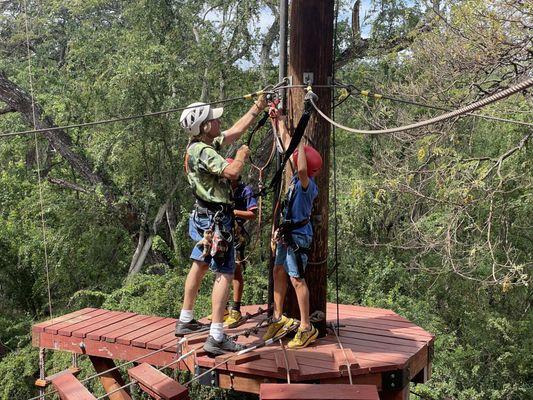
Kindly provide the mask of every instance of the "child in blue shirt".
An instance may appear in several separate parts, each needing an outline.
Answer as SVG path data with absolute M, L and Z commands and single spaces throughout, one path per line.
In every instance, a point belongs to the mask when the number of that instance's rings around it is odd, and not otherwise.
M 236 266 L 232 282 L 233 290 L 233 302 L 230 306 L 228 315 L 224 322 L 228 325 L 238 322 L 242 317 L 240 310 L 244 285 L 243 277 L 245 258 L 245 251 L 249 236 L 244 226 L 246 221 L 255 219 L 258 206 L 256 197 L 253 193 L 253 188 L 249 185 L 245 184 L 240 178 L 231 180 L 232 197 L 234 204 L 235 228 L 235 235 L 234 243 L 236 258 Z M 227 158 L 228 163 L 232 163 L 233 159 Z
M 313 229 L 310 219 L 314 200 L 318 194 L 318 189 L 314 179 L 322 167 L 322 158 L 318 152 L 310 146 L 305 146 L 301 142 L 293 156 L 296 171 L 292 177 L 283 208 L 281 224 L 274 238 L 276 245 L 274 269 L 274 307 L 273 320 L 263 338 L 265 340 L 275 337 L 284 327 L 293 325 L 294 320 L 282 314 L 289 280 L 294 287 L 300 311 L 300 326 L 294 338 L 288 343 L 288 347 L 293 349 L 306 347 L 318 338 L 318 330 L 309 322 L 309 290 L 304 276 L 308 258 L 307 253 L 312 243 Z M 282 120 L 279 126 L 283 138 L 289 137 L 284 124 Z

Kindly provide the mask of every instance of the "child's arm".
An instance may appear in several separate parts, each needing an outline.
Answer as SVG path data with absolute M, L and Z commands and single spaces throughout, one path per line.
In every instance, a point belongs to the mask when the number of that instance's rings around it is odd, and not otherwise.
M 304 145 L 301 140 L 298 146 L 298 157 L 297 161 L 298 171 L 298 177 L 304 190 L 308 187 L 309 183 L 309 179 L 307 169 L 307 164 L 305 152 Z
M 255 210 L 249 210 L 245 211 L 241 210 L 234 210 L 234 213 L 235 217 L 240 218 L 247 220 L 253 220 L 257 217 L 256 216 Z

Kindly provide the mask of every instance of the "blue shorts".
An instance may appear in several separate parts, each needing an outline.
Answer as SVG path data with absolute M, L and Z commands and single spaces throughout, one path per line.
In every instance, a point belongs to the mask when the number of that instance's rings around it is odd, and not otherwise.
M 296 257 L 293 249 L 284 243 L 278 243 L 276 248 L 275 265 L 283 265 L 285 270 L 290 277 L 299 278 L 303 278 L 300 274 Z M 296 234 L 295 232 L 292 237 L 295 244 L 302 248 L 309 249 L 312 241 L 312 235 Z M 308 259 L 306 252 L 301 252 L 300 254 L 302 261 L 302 266 L 304 273 L 307 265 Z
M 190 257 L 193 260 L 207 263 L 212 271 L 227 274 L 234 274 L 235 268 L 235 250 L 233 244 L 233 216 L 225 214 L 222 220 L 222 224 L 224 229 L 229 232 L 232 232 L 230 245 L 222 263 L 218 263 L 209 255 L 202 257 L 203 249 L 196 245 L 197 242 L 203 239 L 203 231 L 204 231 L 212 228 L 214 215 L 199 214 L 194 210 L 189 217 L 189 237 L 196 243 L 192 250 Z

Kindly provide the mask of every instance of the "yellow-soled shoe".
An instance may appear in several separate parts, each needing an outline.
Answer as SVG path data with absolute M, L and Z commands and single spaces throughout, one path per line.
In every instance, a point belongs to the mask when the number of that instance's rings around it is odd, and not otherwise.
M 276 336 L 284 327 L 291 327 L 295 322 L 294 318 L 289 318 L 284 315 L 282 315 L 279 321 L 273 322 L 269 325 L 267 330 L 265 334 L 263 336 L 263 340 L 267 340 L 272 338 Z
M 295 336 L 288 344 L 288 348 L 293 349 L 298 349 L 306 347 L 310 344 L 314 342 L 318 336 L 318 331 L 315 327 L 311 325 L 311 329 L 307 331 L 303 331 L 299 328 Z
M 225 322 L 229 315 L 229 313 L 228 309 L 225 309 L 223 320 Z M 207 318 L 210 322 L 212 319 L 212 314 L 211 314 L 207 316 Z
M 225 317 L 224 323 L 228 326 L 235 324 L 241 320 L 242 319 L 242 315 L 240 311 L 234 310 L 230 310 L 228 315 L 226 319 Z

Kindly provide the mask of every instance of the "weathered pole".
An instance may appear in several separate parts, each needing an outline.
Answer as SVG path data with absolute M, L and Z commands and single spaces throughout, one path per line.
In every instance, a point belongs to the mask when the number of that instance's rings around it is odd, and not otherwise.
M 294 85 L 305 84 L 308 77 L 312 85 L 327 85 L 331 81 L 333 62 L 333 44 L 334 0 L 292 0 L 290 14 L 289 74 Z M 330 143 L 330 124 L 315 115 L 311 119 L 306 130 L 307 144 L 312 144 L 321 154 L 324 162 L 322 171 L 316 179 L 320 195 L 315 202 L 312 219 L 314 227 L 314 237 L 305 278 L 310 290 L 310 311 L 320 310 L 326 313 L 328 236 L 329 163 Z M 294 88 L 288 95 L 288 114 L 290 128 L 294 129 L 303 111 L 304 90 Z M 329 116 L 331 112 L 331 88 L 313 87 L 313 91 L 319 96 L 318 107 Z M 291 286 L 288 292 L 285 311 L 291 316 L 299 317 L 298 303 Z M 318 327 L 324 335 L 325 324 Z
M 287 75 L 287 44 L 288 22 L 288 0 L 280 0 L 279 5 L 279 81 L 282 81 Z M 268 304 L 273 306 L 273 289 L 274 281 L 273 277 L 274 259 L 275 254 L 270 249 L 269 268 L 268 297 Z M 272 222 L 275 230 L 278 222 L 276 216 L 276 203 L 274 200 L 273 205 L 273 213 L 274 217 Z M 285 108 L 286 102 L 286 91 L 284 90 L 280 92 L 283 108 Z M 276 155 L 276 170 L 280 168 L 281 164 L 281 156 L 278 152 Z M 278 199 L 281 189 L 279 184 L 275 187 L 274 199 Z M 272 315 L 273 311 L 272 309 L 268 314 Z

